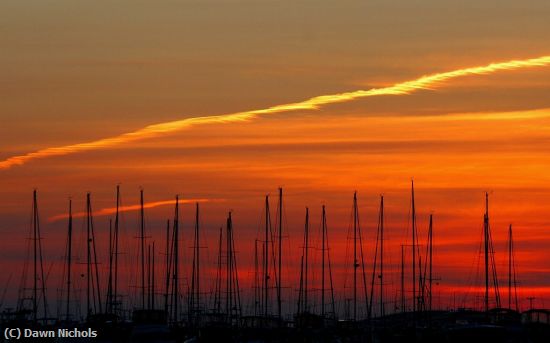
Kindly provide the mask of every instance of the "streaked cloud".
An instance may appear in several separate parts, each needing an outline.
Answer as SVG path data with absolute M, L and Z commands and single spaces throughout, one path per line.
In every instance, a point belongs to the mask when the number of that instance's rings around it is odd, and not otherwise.
M 21 165 L 33 159 L 70 154 L 79 152 L 106 148 L 142 139 L 154 137 L 199 125 L 245 121 L 264 115 L 281 113 L 299 110 L 314 110 L 326 105 L 351 101 L 362 98 L 389 95 L 407 95 L 419 90 L 439 88 L 446 81 L 460 77 L 471 75 L 479 75 L 495 73 L 501 71 L 546 66 L 550 64 L 550 56 L 544 56 L 536 58 L 521 60 L 515 60 L 456 70 L 424 76 L 416 79 L 395 84 L 391 86 L 373 89 L 317 96 L 300 102 L 278 105 L 262 109 L 221 115 L 189 118 L 151 125 L 136 131 L 94 141 L 44 149 L 18 156 L 14 156 L 0 162 L 0 169 L 6 169 L 16 165 Z

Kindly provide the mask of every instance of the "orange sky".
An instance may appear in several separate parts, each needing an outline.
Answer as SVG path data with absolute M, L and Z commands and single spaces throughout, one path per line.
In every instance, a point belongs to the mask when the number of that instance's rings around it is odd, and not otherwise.
M 239 261 L 245 290 L 250 291 L 252 252 L 262 218 L 263 195 L 271 193 L 274 210 L 277 187 L 284 187 L 289 296 L 294 296 L 305 205 L 309 206 L 316 237 L 319 229 L 320 206 L 326 203 L 338 292 L 344 296 L 346 241 L 353 191 L 358 190 L 367 256 L 371 262 L 379 193 L 385 195 L 387 222 L 388 302 L 394 301 L 399 284 L 395 268 L 399 261 L 400 245 L 406 243 L 411 178 L 415 178 L 420 235 L 424 243 L 429 212 L 434 214 L 439 305 L 445 307 L 465 301 L 480 304 L 475 288 L 481 286 L 476 262 L 483 217 L 483 193 L 489 190 L 492 227 L 503 299 L 507 299 L 505 289 L 505 245 L 507 224 L 514 224 L 521 305 L 525 308 L 528 296 L 536 296 L 537 306 L 550 306 L 549 222 L 550 198 L 550 148 L 550 67 L 536 67 L 458 78 L 412 94 L 373 97 L 325 106 L 316 110 L 297 110 L 241 122 L 213 123 L 101 149 L 28 161 L 23 165 L 0 170 L 0 232 L 10 239 L 0 241 L 1 286 L 13 275 L 6 299 L 15 299 L 28 229 L 32 188 L 38 188 L 47 268 L 61 258 L 66 226 L 64 220 L 46 220 L 65 213 L 71 195 L 76 213 L 84 210 L 85 193 L 91 191 L 95 211 L 113 207 L 115 186 L 121 183 L 124 206 L 138 205 L 140 186 L 145 190 L 146 202 L 170 202 L 177 193 L 184 199 L 200 199 L 207 251 L 204 264 L 214 263 L 216 233 L 229 210 L 233 211 Z M 1 88 L 6 97 L 0 104 L 0 160 L 47 148 L 89 142 L 135 131 L 150 125 L 194 117 L 235 113 L 302 101 L 320 95 L 386 87 L 426 75 L 501 62 L 549 55 L 548 3 L 534 0 L 523 5 L 506 0 L 496 8 L 474 2 L 446 6 L 430 0 L 413 8 L 406 3 L 344 1 L 339 4 L 271 2 L 263 6 L 233 1 L 193 3 L 183 7 L 166 0 L 154 5 L 139 1 L 129 6 L 113 5 L 109 8 L 58 1 L 48 7 L 38 2 L 31 8 L 7 0 L 0 9 L 12 15 L 3 23 L 7 34 L 2 37 L 6 53 L 0 56 Z M 147 208 L 147 228 L 158 245 L 163 247 L 165 222 L 173 213 L 171 204 Z M 124 212 L 125 249 L 130 257 L 136 250 L 137 212 Z M 183 204 L 184 246 L 190 246 L 193 207 Z M 109 215 L 96 218 L 101 240 L 106 241 Z M 55 266 L 48 281 L 52 299 L 59 282 Z M 81 219 L 77 219 L 76 230 L 84 228 Z

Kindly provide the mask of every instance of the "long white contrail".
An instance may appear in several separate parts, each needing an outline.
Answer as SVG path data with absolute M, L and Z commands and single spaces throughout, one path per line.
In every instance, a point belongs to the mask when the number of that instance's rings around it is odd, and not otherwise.
M 434 89 L 440 87 L 444 81 L 470 75 L 490 74 L 506 70 L 513 70 L 534 67 L 540 67 L 550 65 L 550 56 L 544 56 L 536 58 L 509 61 L 433 74 L 385 87 L 334 94 L 317 96 L 303 101 L 293 103 L 277 105 L 263 109 L 211 116 L 196 117 L 150 125 L 138 130 L 113 137 L 101 139 L 89 142 L 56 147 L 47 148 L 21 155 L 10 157 L 0 162 L 0 169 L 7 169 L 13 166 L 20 165 L 34 159 L 63 155 L 85 151 L 105 148 L 142 139 L 149 138 L 195 126 L 196 125 L 233 122 L 248 120 L 263 115 L 280 113 L 298 110 L 313 110 L 325 105 L 350 101 L 361 98 L 386 95 L 400 95 L 409 94 L 422 89 Z

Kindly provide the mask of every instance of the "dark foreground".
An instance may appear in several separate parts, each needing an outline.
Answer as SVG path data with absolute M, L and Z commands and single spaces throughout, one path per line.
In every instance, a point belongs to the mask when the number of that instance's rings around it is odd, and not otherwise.
M 94 317 L 83 323 L 71 322 L 54 322 L 50 324 L 34 324 L 15 314 L 4 312 L 2 316 L 2 340 L 7 341 L 6 329 L 18 328 L 30 332 L 55 332 L 56 337 L 44 338 L 29 338 L 21 337 L 18 341 L 85 342 L 287 342 L 437 342 L 449 343 L 468 342 L 545 343 L 550 342 L 550 310 L 536 309 L 520 313 L 506 309 L 495 309 L 486 313 L 468 310 L 449 311 L 435 311 L 424 313 L 402 313 L 361 321 L 329 320 L 313 314 L 306 313 L 295 316 L 293 321 L 280 321 L 276 318 L 250 317 L 235 318 L 229 321 L 222 316 L 203 316 L 199 321 L 169 325 L 164 321 L 162 316 L 155 318 L 146 316 L 140 320 L 126 321 L 119 320 L 115 317 Z M 57 333 L 64 329 L 83 332 L 97 331 L 97 337 L 82 337 L 76 338 L 58 337 Z

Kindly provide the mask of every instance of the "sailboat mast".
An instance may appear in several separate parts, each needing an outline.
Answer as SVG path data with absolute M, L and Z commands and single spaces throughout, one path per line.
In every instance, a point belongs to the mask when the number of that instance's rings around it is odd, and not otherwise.
M 109 219 L 109 248 L 108 252 L 109 260 L 109 271 L 107 291 L 106 300 L 106 311 L 107 313 L 111 313 L 112 309 L 111 310 L 112 304 L 112 280 L 113 274 L 112 276 L 113 269 L 112 271 L 113 257 L 113 236 L 112 219 Z
M 90 316 L 91 314 L 91 262 L 91 243 L 90 220 L 90 193 L 87 193 L 86 207 L 87 221 L 87 225 L 86 223 L 87 229 L 87 315 Z
M 353 321 L 357 320 L 357 269 L 359 265 L 357 257 L 357 211 L 358 213 L 357 204 L 357 194 L 358 193 L 354 192 L 353 207 L 353 222 L 354 220 L 353 227 L 354 232 L 353 243 L 353 252 L 354 256 L 353 269 Z
M 404 245 L 401 245 L 401 309 L 403 313 L 406 312 L 405 291 L 405 274 L 404 249 Z
M 231 212 L 229 212 L 227 223 L 227 243 L 228 251 L 227 255 L 228 269 L 228 308 L 228 323 L 231 325 L 236 324 L 238 327 L 241 314 L 241 306 L 239 284 L 234 242 Z
M 259 297 L 258 295 L 259 291 L 258 286 L 259 288 L 258 281 L 258 268 L 259 270 L 258 261 L 258 239 L 255 240 L 254 253 L 254 316 L 258 316 Z
M 41 242 L 41 238 L 39 220 L 37 197 L 36 188 L 33 192 L 32 223 L 33 237 L 32 236 L 33 244 L 33 269 L 34 273 L 33 282 L 33 321 L 37 323 L 38 317 L 38 300 L 39 286 L 38 281 L 40 278 L 40 286 L 42 301 L 43 301 L 44 317 L 47 317 L 47 304 L 44 272 Z
M 324 223 L 325 239 L 326 253 L 328 265 L 328 273 L 330 286 L 331 306 L 331 312 L 334 320 L 335 318 L 336 320 L 335 302 L 334 291 L 332 273 L 329 244 L 328 235 L 328 230 L 326 216 L 326 212 L 324 211 L 324 220 L 323 225 Z M 324 209 L 324 205 L 323 208 Z
M 72 241 L 72 200 L 69 200 L 69 211 L 68 232 L 68 236 L 67 259 L 67 288 L 66 311 L 66 320 L 68 321 L 70 318 L 70 302 L 71 280 L 71 273 Z
M 412 211 L 411 209 L 412 235 L 412 282 L 413 316 L 417 315 L 416 314 L 416 305 L 417 300 L 416 293 L 416 217 L 415 206 L 414 185 L 414 181 L 411 181 L 411 203 Z
M 142 308 L 144 309 L 146 304 L 145 295 L 145 234 L 144 211 L 144 207 L 143 188 L 140 191 L 140 239 L 141 261 L 141 288 Z
M 113 306 L 114 312 L 116 312 L 116 308 L 118 293 L 118 253 L 119 221 L 119 217 L 120 195 L 120 187 L 121 186 L 117 185 L 116 190 L 116 213 L 115 217 L 114 236 L 114 289 L 112 297 L 113 297 L 113 303 L 110 305 Z
M 200 297 L 200 286 L 199 282 L 200 278 L 200 266 L 199 262 L 200 258 L 199 252 L 200 250 L 199 241 L 200 243 L 199 234 L 199 204 L 197 201 L 196 205 L 195 224 L 194 233 L 193 256 L 192 273 L 191 286 L 191 290 L 189 314 L 189 319 L 193 320 L 198 312 Z
M 384 317 L 385 315 L 384 297 L 383 268 L 384 264 L 383 260 L 384 254 L 384 203 L 384 198 L 381 194 L 380 201 L 380 278 L 379 276 L 380 282 L 380 304 L 381 316 Z
M 321 248 L 322 254 L 322 264 L 321 287 L 321 316 L 324 321 L 325 315 L 325 246 L 326 226 L 326 222 L 325 205 L 323 205 L 322 208 L 322 250 Z
M 231 225 L 232 227 L 231 218 L 231 214 L 230 212 L 227 219 L 226 230 L 226 247 L 227 251 L 226 256 L 226 277 L 227 275 L 226 284 L 227 293 L 226 304 L 226 314 L 228 319 L 228 323 L 231 324 L 232 322 L 233 296 L 233 284 L 232 279 L 233 273 L 232 266 L 233 268 L 232 262 Z
M 309 210 L 306 206 L 305 228 L 305 251 L 304 256 L 305 254 L 304 269 L 304 311 L 308 313 L 308 264 L 309 236 Z
M 428 308 L 431 316 L 432 307 L 433 293 L 432 291 L 433 277 L 432 273 L 433 269 L 433 216 L 434 215 L 430 214 L 429 221 L 429 231 L 428 235 L 429 247 L 429 281 L 428 279 L 429 285 L 429 294 L 428 303 L 429 301 Z
M 171 268 L 170 263 L 171 259 L 170 254 L 170 222 L 171 221 L 167 220 L 166 233 L 166 239 L 165 252 L 166 256 L 165 265 L 165 273 L 166 271 L 165 278 L 166 278 L 165 283 L 164 306 L 164 310 L 167 316 L 168 314 L 168 304 L 169 288 L 170 274 Z
M 155 242 L 153 241 L 152 245 L 151 266 L 151 309 L 155 310 Z
M 485 273 L 485 292 L 484 303 L 485 311 L 488 311 L 489 307 L 489 224 L 488 201 L 488 194 L 486 191 L 485 196 L 485 204 L 484 227 L 484 251 Z
M 281 322 L 282 318 L 282 301 L 281 297 L 282 285 L 282 232 L 283 225 L 282 227 L 283 200 L 282 198 L 283 194 L 283 190 L 281 186 L 279 189 L 279 217 L 278 240 L 278 275 L 277 293 L 278 313 L 278 317 Z
M 102 308 L 101 295 L 99 275 L 97 255 L 95 235 L 94 231 L 93 220 L 93 213 L 91 205 L 91 201 L 88 202 L 89 208 L 89 219 L 90 225 L 91 241 L 93 252 L 92 250 L 94 260 L 93 265 L 95 268 L 95 286 L 97 293 L 97 304 L 99 308 L 99 313 L 103 313 Z M 94 310 L 96 310 L 95 305 L 96 307 L 96 300 L 94 296 L 93 306 L 94 304 Z
M 269 207 L 269 196 L 266 195 L 265 200 L 265 243 L 264 276 L 264 314 L 267 319 L 268 316 L 268 293 L 269 271 L 269 218 L 270 214 Z
M 218 256 L 217 276 L 216 281 L 216 286 L 215 303 L 216 313 L 219 314 L 221 313 L 221 296 L 222 288 L 221 290 L 222 284 L 222 254 L 223 232 L 223 227 L 220 227 L 219 233 Z
M 147 309 L 150 310 L 151 308 L 151 247 L 150 243 L 147 247 Z
M 514 288 L 514 292 L 515 304 L 514 308 L 517 312 L 518 310 L 517 292 L 516 285 L 516 279 L 514 253 L 513 241 L 512 224 L 510 224 L 509 227 L 508 262 L 508 307 L 512 310 L 512 285 Z
M 174 237 L 173 241 L 174 247 L 174 261 L 173 284 L 173 318 L 176 323 L 178 322 L 179 312 L 178 302 L 179 294 L 179 258 L 178 254 L 179 250 L 179 197 L 177 194 L 176 197 L 175 213 L 174 222 Z
M 200 316 L 200 260 L 200 243 L 199 212 L 199 204 L 197 201 L 196 206 L 196 221 L 195 225 L 196 235 L 196 244 L 195 242 L 196 248 L 196 300 L 197 316 Z
M 515 305 L 514 310 L 519 311 L 518 299 L 517 288 L 516 269 L 515 265 L 514 248 L 514 247 L 512 231 L 512 226 L 510 223 L 510 235 L 511 255 L 512 263 L 511 265 L 512 269 L 511 274 L 513 279 L 514 295 L 514 303 Z
M 38 315 L 37 299 L 38 293 L 38 267 L 37 269 L 38 261 L 38 238 L 37 240 L 38 234 L 38 226 L 37 219 L 38 215 L 37 214 L 38 210 L 37 205 L 37 192 L 35 189 L 33 192 L 33 247 L 34 251 L 33 258 L 33 268 L 34 272 L 33 285 L 33 319 L 36 323 Z

